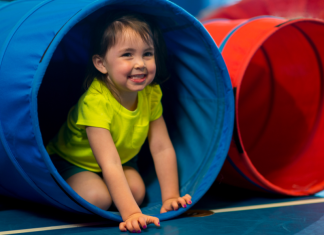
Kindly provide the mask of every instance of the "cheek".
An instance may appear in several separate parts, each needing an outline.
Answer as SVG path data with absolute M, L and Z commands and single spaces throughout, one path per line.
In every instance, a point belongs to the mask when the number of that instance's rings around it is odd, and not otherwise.
M 152 74 L 155 74 L 156 72 L 156 66 L 155 62 L 151 62 L 153 63 L 149 63 L 147 66 L 148 72 Z
M 128 63 L 118 63 L 120 64 L 116 64 L 115 69 L 118 73 L 125 74 L 131 73 L 129 72 L 132 70 L 132 66 Z

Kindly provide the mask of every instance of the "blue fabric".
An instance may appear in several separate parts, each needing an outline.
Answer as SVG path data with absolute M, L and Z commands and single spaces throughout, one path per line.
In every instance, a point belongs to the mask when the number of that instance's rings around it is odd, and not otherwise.
M 322 197 L 324 197 L 324 191 L 322 191 L 320 192 L 315 194 L 315 196 Z
M 228 5 L 233 4 L 239 1 L 239 0 L 199 0 L 194 1 L 182 0 L 173 0 L 171 1 L 175 3 L 186 10 L 191 14 L 195 16 L 203 15 L 204 11 L 210 12 L 212 8 L 212 10 L 215 10 L 220 7 Z
M 232 135 L 234 114 L 234 104 L 231 83 L 223 60 L 214 42 L 200 23 L 192 16 L 171 2 L 163 0 L 69 0 L 20 0 L 0 7 L 0 35 L 0 172 L 16 180 L 14 185 L 0 179 L 0 193 L 30 200 L 38 201 L 76 212 L 99 215 L 105 218 L 121 221 L 118 213 L 104 211 L 88 203 L 75 193 L 58 174 L 47 153 L 44 146 L 56 133 L 65 119 L 69 109 L 77 100 L 82 92 L 82 86 L 89 49 L 89 39 L 93 23 L 100 15 L 121 9 L 127 9 L 154 15 L 163 30 L 168 50 L 170 64 L 171 78 L 162 86 L 164 113 L 169 132 L 177 154 L 181 194 L 189 193 L 193 195 L 193 203 L 201 198 L 214 181 L 226 157 Z M 144 145 L 140 158 L 140 170 L 147 187 L 147 196 L 142 209 L 144 213 L 158 216 L 161 220 L 173 218 L 189 208 L 160 215 L 161 199 L 160 191 L 150 155 Z

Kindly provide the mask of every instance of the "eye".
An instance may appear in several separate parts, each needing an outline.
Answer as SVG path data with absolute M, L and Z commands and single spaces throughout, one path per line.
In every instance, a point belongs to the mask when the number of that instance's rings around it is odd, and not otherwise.
M 146 57 L 150 57 L 153 56 L 153 53 L 151 52 L 148 52 L 144 53 L 145 58 Z
M 121 56 L 124 57 L 131 57 L 131 53 L 125 53 Z

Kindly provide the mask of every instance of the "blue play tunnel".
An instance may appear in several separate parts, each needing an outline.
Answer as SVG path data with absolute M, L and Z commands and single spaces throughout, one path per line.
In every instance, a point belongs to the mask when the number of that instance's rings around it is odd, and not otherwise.
M 89 51 L 90 37 L 94 22 L 103 14 L 108 14 L 112 11 L 127 10 L 153 15 L 160 24 L 167 45 L 171 76 L 169 80 L 162 85 L 164 114 L 168 129 L 177 154 L 181 195 L 188 193 L 193 195 L 193 203 L 197 202 L 209 188 L 220 171 L 228 151 L 233 129 L 234 107 L 232 87 L 225 64 L 213 40 L 201 24 L 192 16 L 171 2 L 164 0 L 46 0 L 19 0 L 0 5 L 0 190 L 0 194 L 54 206 L 69 211 L 88 214 L 96 214 L 109 219 L 120 221 L 121 217 L 115 211 L 104 211 L 90 204 L 77 195 L 60 176 L 53 165 L 44 147 L 55 134 L 66 119 L 68 110 L 74 105 L 82 93 L 82 88 Z M 158 216 L 161 220 L 173 218 L 191 207 L 159 215 L 161 204 L 160 188 L 148 149 L 144 144 L 139 157 L 139 167 L 147 188 L 147 194 L 142 209 L 143 213 Z

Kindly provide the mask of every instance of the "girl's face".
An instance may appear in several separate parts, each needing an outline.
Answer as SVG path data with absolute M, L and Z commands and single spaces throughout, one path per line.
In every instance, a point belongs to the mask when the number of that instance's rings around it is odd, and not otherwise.
M 102 62 L 104 69 L 104 74 L 107 73 L 107 79 L 111 79 L 115 86 L 121 96 L 127 92 L 137 92 L 142 90 L 153 81 L 156 73 L 156 68 L 153 43 L 149 45 L 133 30 L 127 27 L 123 32 L 118 35 L 116 44 L 108 50 Z

